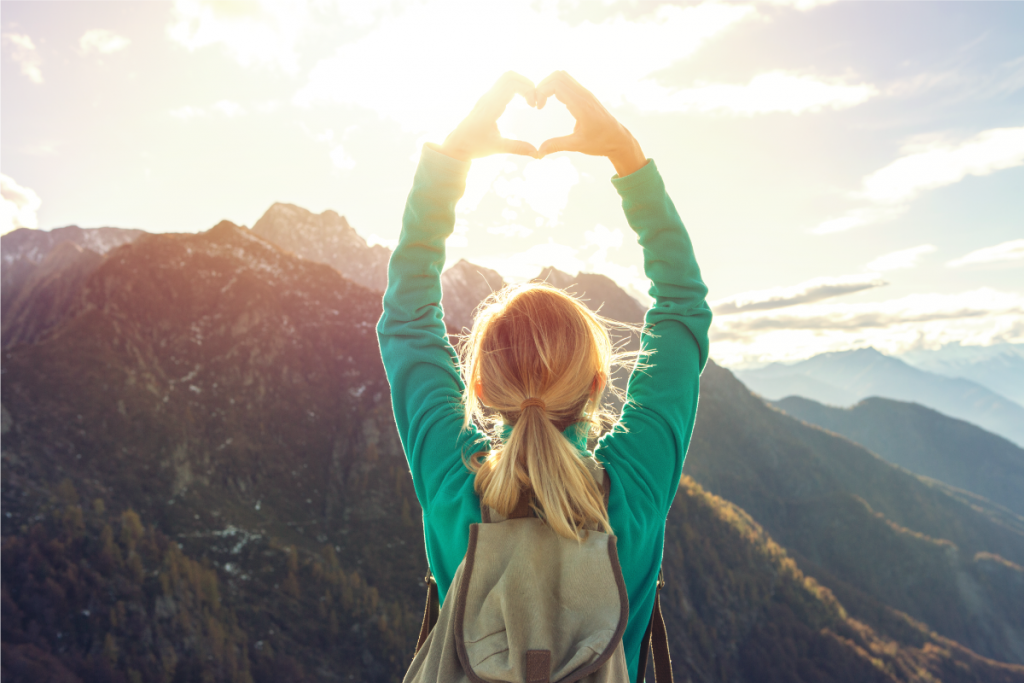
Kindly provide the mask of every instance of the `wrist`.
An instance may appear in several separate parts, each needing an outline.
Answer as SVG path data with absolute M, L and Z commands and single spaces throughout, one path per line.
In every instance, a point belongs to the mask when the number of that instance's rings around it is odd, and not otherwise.
M 623 149 L 608 156 L 616 171 L 618 177 L 624 177 L 633 173 L 646 165 L 647 159 L 638 143 L 633 139 L 630 144 Z

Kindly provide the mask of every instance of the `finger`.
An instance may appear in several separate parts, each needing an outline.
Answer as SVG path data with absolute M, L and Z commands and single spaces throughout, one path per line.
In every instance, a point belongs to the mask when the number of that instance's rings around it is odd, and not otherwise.
M 542 143 L 538 151 L 540 158 L 553 153 L 563 151 L 579 151 L 580 138 L 575 134 L 566 136 L 553 138 L 547 140 Z
M 494 112 L 500 115 L 516 93 L 520 94 L 530 106 L 536 106 L 536 93 L 533 81 L 515 72 L 509 71 L 502 75 L 488 93 L 481 100 L 488 111 Z
M 566 106 L 570 113 L 576 116 L 582 112 L 584 105 L 584 101 L 577 90 L 567 81 L 563 72 L 555 72 L 540 83 L 537 87 L 537 98 L 544 101 L 552 95 Z
M 523 141 L 501 138 L 498 143 L 498 151 L 501 152 L 533 157 L 538 158 L 538 150 L 530 143 Z

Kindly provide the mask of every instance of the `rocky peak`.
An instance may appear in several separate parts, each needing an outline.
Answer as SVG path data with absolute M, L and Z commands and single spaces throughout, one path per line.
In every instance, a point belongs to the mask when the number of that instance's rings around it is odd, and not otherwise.
M 610 278 L 601 274 L 581 272 L 574 276 L 552 267 L 546 267 L 535 279 L 566 290 L 581 299 L 593 310 L 608 318 L 622 322 L 637 324 L 642 324 L 647 307 L 636 300 Z
M 489 295 L 505 286 L 505 282 L 498 272 L 461 259 L 455 265 L 443 272 L 441 278 L 443 295 L 442 304 L 446 324 L 452 329 L 457 331 L 471 327 L 473 314 L 477 306 Z
M 274 203 L 253 227 L 251 233 L 271 242 L 306 259 L 328 264 L 350 279 L 369 288 L 382 292 L 386 288 L 387 274 L 387 265 L 391 251 L 379 245 L 370 246 L 348 222 L 345 217 L 332 210 L 327 210 L 318 215 L 295 205 L 283 203 Z

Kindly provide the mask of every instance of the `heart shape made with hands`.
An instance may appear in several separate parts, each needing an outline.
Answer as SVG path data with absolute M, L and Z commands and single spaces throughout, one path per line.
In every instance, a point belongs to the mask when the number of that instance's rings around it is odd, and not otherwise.
M 538 109 L 529 105 L 522 97 L 516 97 L 507 106 L 503 115 L 498 119 L 497 124 L 502 137 L 528 142 L 538 149 L 546 140 L 572 134 L 576 121 L 565 106 L 553 97 L 548 99 L 543 109 Z

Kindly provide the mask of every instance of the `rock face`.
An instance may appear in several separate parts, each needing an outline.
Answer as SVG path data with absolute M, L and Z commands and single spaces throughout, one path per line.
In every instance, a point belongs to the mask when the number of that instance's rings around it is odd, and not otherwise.
M 352 228 L 344 217 L 329 209 L 318 215 L 291 204 L 274 203 L 252 228 L 254 234 L 304 258 L 332 266 L 347 278 L 370 289 L 381 293 L 385 290 L 387 282 L 387 266 L 391 251 L 380 245 L 371 246 Z
M 501 289 L 506 284 L 500 274 L 493 270 L 472 264 L 464 259 L 460 259 L 455 265 L 443 272 L 441 277 L 443 294 L 442 303 L 446 325 L 456 333 L 472 327 L 473 314 L 478 305 L 493 292 Z

